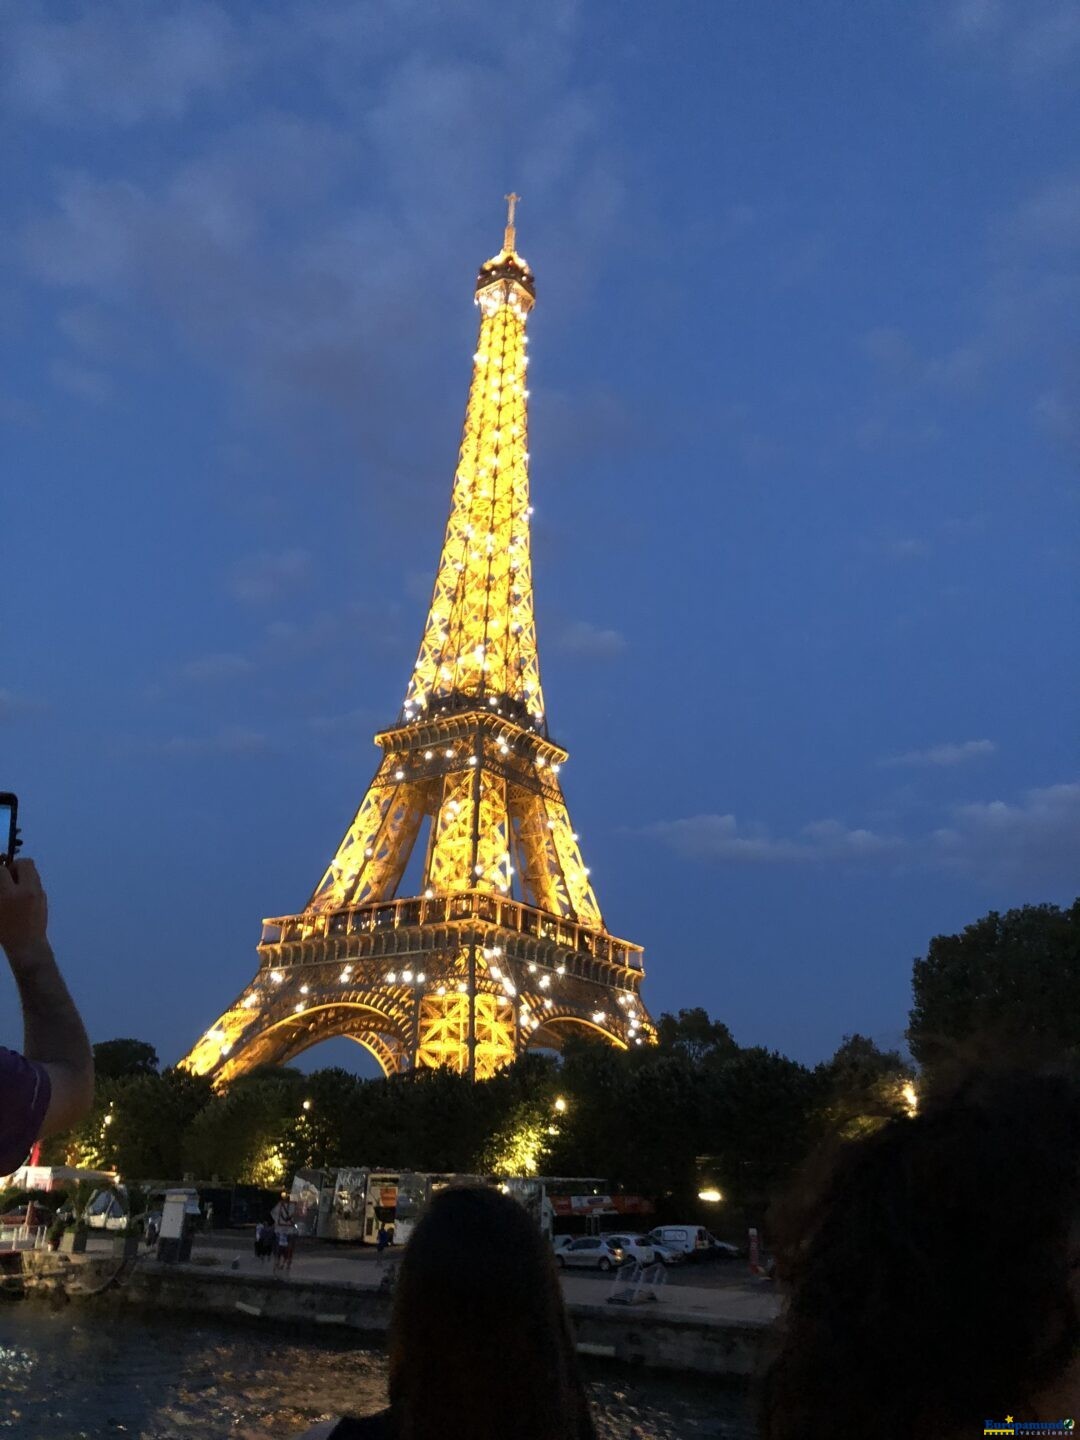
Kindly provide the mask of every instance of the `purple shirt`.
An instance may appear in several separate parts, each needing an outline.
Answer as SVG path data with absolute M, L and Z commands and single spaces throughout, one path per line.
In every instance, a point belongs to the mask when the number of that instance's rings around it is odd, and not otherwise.
M 51 1082 L 43 1065 L 29 1061 L 16 1052 L 0 1047 L 0 1175 L 8 1175 L 20 1166 L 39 1135 L 51 1099 Z

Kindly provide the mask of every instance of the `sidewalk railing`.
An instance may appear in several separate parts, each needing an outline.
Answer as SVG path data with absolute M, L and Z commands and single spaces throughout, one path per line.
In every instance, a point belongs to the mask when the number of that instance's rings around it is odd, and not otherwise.
M 46 1247 L 48 1227 L 22 1224 L 14 1226 L 0 1226 L 0 1246 L 6 1245 L 9 1250 L 24 1248 L 39 1250 Z
M 665 1267 L 659 1262 L 646 1266 L 637 1261 L 623 1265 L 616 1274 L 607 1302 L 613 1304 L 633 1305 L 658 1302 L 660 1298 L 658 1291 L 668 1281 Z

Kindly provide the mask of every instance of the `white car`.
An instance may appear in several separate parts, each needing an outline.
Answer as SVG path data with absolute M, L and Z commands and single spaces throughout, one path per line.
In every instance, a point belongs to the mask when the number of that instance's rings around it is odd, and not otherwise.
M 609 1237 L 586 1236 L 573 1239 L 571 1244 L 556 1253 L 555 1260 L 560 1267 L 593 1268 L 603 1271 L 609 1271 L 618 1267 L 623 1263 L 624 1257 L 622 1249 Z
M 655 1245 L 659 1245 L 686 1258 L 703 1255 L 709 1248 L 709 1234 L 703 1227 L 691 1223 L 681 1225 L 667 1225 L 654 1228 L 646 1238 Z
M 655 1254 L 656 1260 L 666 1266 L 672 1266 L 684 1262 L 687 1257 L 683 1252 L 650 1240 Z
M 642 1265 L 653 1265 L 657 1259 L 656 1248 L 652 1241 L 645 1236 L 638 1234 L 609 1234 L 604 1237 L 622 1247 L 625 1263 L 635 1262 Z
M 731 1243 L 720 1240 L 708 1231 L 709 1247 L 705 1254 L 705 1258 L 724 1259 L 732 1259 L 738 1257 L 740 1253 L 739 1248 Z
M 553 1251 L 558 1254 L 567 1248 L 577 1237 L 568 1234 L 552 1235 L 551 1240 Z

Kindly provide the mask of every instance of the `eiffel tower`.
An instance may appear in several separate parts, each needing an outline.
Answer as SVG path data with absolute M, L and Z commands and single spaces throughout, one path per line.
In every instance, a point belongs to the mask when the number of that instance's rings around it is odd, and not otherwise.
M 535 301 L 534 275 L 516 248 L 515 196 L 511 194 L 503 248 L 480 268 L 476 288 L 480 327 L 450 510 L 430 607 L 407 695 L 395 725 L 374 736 L 383 756 L 341 845 L 301 913 L 264 921 L 258 974 L 180 1063 L 222 1086 L 260 1064 L 282 1064 L 323 1039 L 345 1035 L 370 1051 L 387 1075 L 440 1065 L 482 1080 L 530 1046 L 560 1049 L 568 1034 L 588 1032 L 624 1049 L 652 1041 L 656 1031 L 638 996 L 643 977 L 642 948 L 608 933 L 562 795 L 560 772 L 568 753 L 549 737 L 540 680 L 531 576 L 526 321 Z M 423 836 L 424 860 L 416 894 L 399 896 L 406 869 Z

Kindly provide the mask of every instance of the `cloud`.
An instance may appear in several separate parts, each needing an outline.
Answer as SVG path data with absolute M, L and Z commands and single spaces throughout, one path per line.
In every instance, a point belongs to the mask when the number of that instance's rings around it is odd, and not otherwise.
M 307 550 L 295 548 L 279 552 L 263 552 L 238 561 L 232 568 L 230 586 L 235 596 L 244 603 L 255 605 L 265 604 L 302 585 L 308 578 L 312 556 Z
M 627 641 L 621 632 L 612 628 L 603 628 L 588 621 L 580 620 L 570 622 L 554 638 L 554 647 L 563 653 L 579 658 L 599 660 L 616 658 L 627 650 Z
M 922 749 L 916 749 L 882 759 L 879 763 L 884 767 L 895 767 L 900 766 L 918 768 L 952 767 L 995 754 L 998 746 L 988 738 L 961 742 L 946 742 Z
M 266 751 L 271 743 L 264 733 L 241 727 L 228 727 L 212 735 L 197 737 L 175 735 L 159 742 L 150 742 L 149 749 L 160 756 L 181 758 L 219 755 L 238 756 L 259 754 Z
M 58 387 L 79 398 L 98 404 L 105 403 L 113 393 L 112 383 L 108 375 L 102 371 L 61 358 L 54 361 L 50 368 L 51 378 Z
M 993 801 L 955 805 L 946 809 L 947 824 L 912 835 L 883 834 L 830 819 L 807 824 L 793 837 L 775 837 L 763 826 L 741 824 L 733 814 L 705 814 L 647 825 L 633 833 L 650 837 L 684 857 L 708 864 L 780 864 L 882 862 L 908 869 L 963 871 L 991 882 L 1022 879 L 1032 886 L 1075 885 L 1075 857 L 1080 850 L 1080 783 L 1072 781 L 1026 791 L 1017 802 Z M 962 746 L 934 747 L 941 751 L 964 750 Z
M 886 550 L 894 559 L 903 560 L 926 558 L 931 552 L 931 547 L 928 541 L 917 537 L 903 537 L 887 542 Z
M 358 737 L 370 739 L 373 732 L 381 723 L 372 711 L 365 707 L 359 707 L 339 714 L 310 717 L 307 723 L 310 729 L 316 734 L 327 737 L 344 737 L 350 739 Z
M 903 847 L 903 842 L 895 837 L 883 836 L 862 828 L 850 829 L 837 819 L 825 819 L 806 825 L 796 838 L 776 838 L 761 826 L 742 827 L 733 814 L 703 814 L 683 819 L 658 822 L 642 828 L 638 833 L 651 836 L 681 855 L 705 862 L 735 862 L 757 864 L 796 863 L 867 859 L 895 853 Z
M 945 5 L 934 4 L 933 11 L 938 37 L 946 47 L 996 70 L 1005 70 L 1017 82 L 1028 84 L 1047 80 L 1056 72 L 1066 76 L 1080 51 L 1080 11 L 1073 0 L 951 0 Z
M 1080 851 L 1080 781 L 1029 790 L 1017 804 L 999 800 L 959 806 L 952 813 L 951 824 L 936 831 L 932 838 L 935 861 L 948 866 L 991 874 L 1038 876 L 1045 884 L 1056 878 L 1069 884 L 1075 880 L 1076 856 Z
M 44 708 L 41 702 L 8 689 L 0 688 L 0 723 L 12 720 L 22 715 L 36 711 Z
M 7 71 L 3 96 L 16 111 L 51 124 L 89 123 L 127 127 L 153 120 L 179 120 L 199 98 L 224 93 L 235 82 L 243 58 L 238 36 L 225 10 L 213 4 L 191 3 L 166 7 L 148 7 L 135 0 L 99 0 L 86 13 L 69 21 L 22 20 L 7 26 Z
M 250 674 L 255 667 L 253 661 L 244 655 L 228 652 L 222 652 L 207 655 L 190 660 L 179 667 L 179 677 L 196 684 L 209 683 L 237 678 Z
M 622 156 L 607 97 L 582 79 L 576 60 L 583 19 L 572 2 L 540 8 L 508 0 L 495 27 L 483 6 L 414 0 L 387 26 L 373 5 L 314 0 L 273 13 L 193 3 L 168 8 L 178 24 L 170 59 L 142 65 L 170 35 L 159 12 L 128 0 L 103 0 L 87 20 L 15 28 L 18 65 L 6 98 L 21 114 L 76 125 L 175 119 L 245 81 L 245 93 L 295 97 L 296 111 L 263 109 L 236 123 L 177 127 L 149 167 L 114 146 L 107 168 L 70 170 L 47 177 L 51 192 L 22 226 L 16 245 L 28 275 L 62 294 L 58 310 L 96 306 L 136 346 L 156 327 L 236 388 L 237 398 L 289 425 L 295 408 L 331 411 L 382 474 L 419 465 L 413 395 L 439 363 L 415 338 L 451 326 L 468 291 L 417 284 L 417 276 L 445 273 L 446 255 L 467 255 L 470 268 L 498 244 L 502 192 L 512 174 L 538 227 L 554 228 L 558 286 L 568 306 L 596 283 L 592 260 L 612 233 L 623 205 Z M 490 196 L 490 225 L 478 232 L 477 202 Z M 491 122 L 503 112 L 516 115 L 512 128 Z

